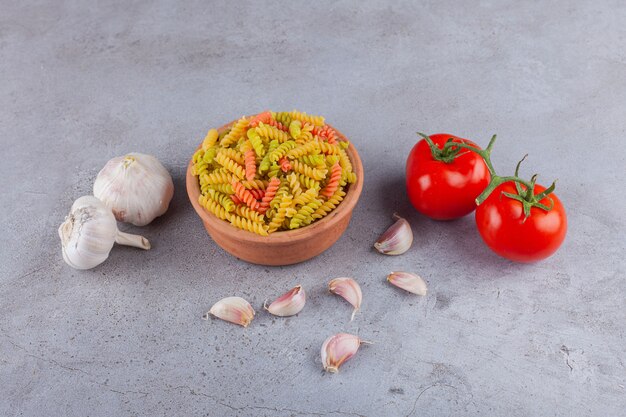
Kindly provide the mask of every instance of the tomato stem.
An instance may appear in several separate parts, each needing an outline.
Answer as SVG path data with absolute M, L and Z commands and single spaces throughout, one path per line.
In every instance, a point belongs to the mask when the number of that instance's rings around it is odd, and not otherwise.
M 436 146 L 429 136 L 419 132 L 416 133 L 421 136 L 426 141 L 430 148 L 433 159 L 439 161 L 446 163 L 451 163 L 458 156 L 460 149 L 453 146 L 444 146 L 443 149 Z M 453 142 L 453 138 L 449 138 L 445 145 Z
M 442 149 L 438 148 L 427 135 L 418 132 L 418 134 L 424 138 L 429 145 L 434 159 L 449 163 L 453 161 L 461 149 L 466 149 L 479 155 L 483 160 L 491 176 L 491 181 L 482 193 L 477 197 L 475 201 L 477 205 L 482 204 L 497 187 L 507 182 L 513 182 L 516 188 L 517 194 L 503 192 L 502 194 L 509 198 L 519 201 L 523 204 L 525 218 L 524 221 L 530 216 L 531 208 L 536 207 L 546 211 L 550 211 L 554 204 L 553 200 L 548 196 L 554 191 L 556 184 L 556 180 L 547 189 L 540 193 L 535 195 L 534 191 L 537 175 L 532 175 L 530 182 L 519 177 L 519 170 L 522 163 L 528 155 L 526 155 L 518 162 L 513 176 L 501 176 L 496 173 L 491 159 L 491 155 L 497 136 L 494 134 L 485 149 L 480 149 L 467 143 L 459 142 L 454 142 L 451 137 L 444 145 Z M 550 206 L 539 202 L 545 198 L 549 198 Z

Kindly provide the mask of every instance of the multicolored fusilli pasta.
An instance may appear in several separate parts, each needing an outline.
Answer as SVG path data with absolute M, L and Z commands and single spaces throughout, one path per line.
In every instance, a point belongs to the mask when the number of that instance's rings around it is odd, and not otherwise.
M 348 187 L 358 179 L 346 150 L 349 143 L 340 139 L 334 130 L 324 122 L 324 118 L 295 111 L 278 113 L 266 111 L 249 118 L 243 117 L 222 133 L 214 129 L 209 130 L 199 150 L 192 157 L 192 174 L 198 178 L 201 192 L 199 202 L 208 211 L 238 228 L 264 236 L 277 231 L 295 229 L 308 225 L 332 212 L 344 198 Z

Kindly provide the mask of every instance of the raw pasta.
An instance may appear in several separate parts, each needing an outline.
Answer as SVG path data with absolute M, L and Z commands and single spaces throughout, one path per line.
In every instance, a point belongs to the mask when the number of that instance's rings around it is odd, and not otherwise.
M 358 180 L 347 152 L 348 142 L 341 140 L 330 126 L 326 125 L 323 117 L 309 115 L 297 111 L 276 113 L 267 111 L 250 118 L 243 117 L 234 123 L 230 129 L 220 134 L 212 128 L 206 136 L 200 149 L 193 154 L 192 172 L 198 179 L 201 191 L 199 202 L 208 211 L 238 228 L 264 236 L 277 231 L 296 229 L 310 224 L 332 212 L 342 201 L 349 186 Z

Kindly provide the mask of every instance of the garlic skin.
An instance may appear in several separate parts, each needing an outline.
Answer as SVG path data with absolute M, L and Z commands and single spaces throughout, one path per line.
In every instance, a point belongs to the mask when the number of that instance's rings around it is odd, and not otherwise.
M 144 249 L 150 249 L 150 244 L 148 240 L 141 236 L 125 233 L 118 230 L 116 221 L 110 209 L 94 196 L 84 196 L 79 198 L 73 203 L 70 213 L 59 227 L 58 232 L 61 239 L 63 258 L 67 264 L 76 269 L 91 269 L 105 261 L 108 257 L 114 243 L 132 246 Z
M 342 277 L 336 278 L 330 281 L 328 285 L 329 291 L 342 297 L 354 307 L 351 317 L 351 321 L 353 320 L 356 313 L 360 308 L 362 301 L 362 293 L 359 285 L 353 278 Z
M 427 286 L 425 281 L 418 275 L 406 272 L 391 272 L 387 277 L 387 281 L 392 284 L 411 293 L 423 296 L 427 295 Z
M 173 196 L 174 188 L 172 178 L 166 169 L 154 156 L 138 153 L 129 153 L 129 154 L 111 159 L 98 174 L 93 187 L 94 196 L 98 198 L 110 208 L 118 221 L 131 223 L 137 226 L 143 226 L 148 224 L 157 217 L 165 213 Z
M 323 344 L 321 348 L 321 358 L 323 367 L 326 372 L 337 373 L 340 366 L 354 355 L 362 344 L 373 344 L 370 342 L 365 341 L 354 335 L 343 333 L 339 333 L 328 338 Z
M 203 317 L 204 320 L 208 320 L 210 313 L 216 317 L 226 321 L 246 327 L 249 325 L 254 318 L 255 312 L 251 305 L 244 299 L 240 297 L 226 297 L 215 303 Z
M 264 305 L 264 308 L 269 312 L 274 315 L 282 317 L 292 316 L 300 312 L 304 307 L 306 300 L 306 295 L 304 290 L 301 285 L 298 285 L 274 301 L 268 306 Z
M 378 239 L 374 246 L 379 252 L 388 255 L 399 255 L 404 253 L 411 247 L 413 240 L 413 234 L 410 225 L 407 220 L 394 213 L 393 217 L 396 221 L 393 225 L 388 228 Z

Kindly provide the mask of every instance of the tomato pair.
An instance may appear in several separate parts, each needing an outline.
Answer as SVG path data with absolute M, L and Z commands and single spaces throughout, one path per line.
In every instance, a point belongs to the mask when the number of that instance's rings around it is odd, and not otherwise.
M 527 187 L 521 186 L 517 188 L 513 182 L 507 181 L 497 185 L 488 197 L 476 208 L 476 199 L 489 185 L 492 179 L 491 171 L 483 157 L 484 151 L 471 141 L 447 134 L 436 134 L 429 137 L 430 145 L 426 139 L 420 140 L 414 147 L 408 157 L 406 168 L 407 191 L 410 201 L 420 213 L 437 220 L 450 220 L 464 216 L 476 209 L 476 224 L 482 238 L 493 251 L 506 258 L 521 262 L 531 262 L 543 259 L 553 254 L 564 240 L 567 228 L 567 219 L 562 203 L 554 194 L 544 195 L 545 187 L 533 184 L 532 195 L 525 196 Z M 532 202 L 524 211 L 524 197 Z M 454 143 L 464 144 L 457 148 Z M 475 148 L 477 152 L 466 147 Z

